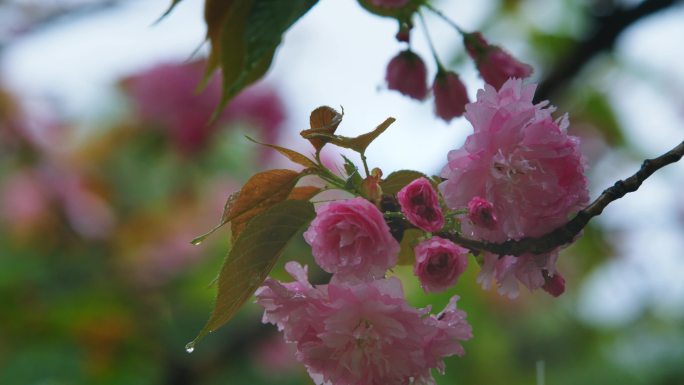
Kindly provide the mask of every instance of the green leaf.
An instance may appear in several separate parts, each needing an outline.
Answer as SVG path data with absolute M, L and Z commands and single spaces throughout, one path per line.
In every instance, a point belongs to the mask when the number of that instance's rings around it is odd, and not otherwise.
M 223 19 L 216 17 L 220 22 L 222 28 L 219 48 L 212 46 L 212 50 L 218 50 L 221 54 L 215 55 L 212 51 L 212 57 L 219 57 L 223 74 L 223 94 L 221 107 L 247 86 L 262 77 L 268 69 L 273 59 L 276 50 L 282 39 L 282 35 L 318 1 L 316 0 L 246 0 L 231 3 L 235 6 L 224 7 L 228 12 L 227 17 Z
M 209 319 L 196 338 L 185 347 L 189 351 L 193 351 L 195 343 L 201 339 L 208 333 L 218 328 L 230 320 L 239 309 L 263 282 L 291 239 L 303 229 L 315 216 L 315 211 L 312 203 L 299 200 L 289 200 L 278 203 L 251 220 L 242 233 L 235 242 L 221 269 L 218 280 L 218 291 L 214 309 Z
M 247 139 L 253 142 L 273 149 L 285 156 L 293 162 L 297 163 L 305 167 L 310 168 L 318 168 L 318 165 L 312 160 L 308 158 L 302 154 L 296 151 L 279 146 L 270 144 L 263 143 L 259 142 L 248 136 L 246 136 Z
M 400 170 L 390 174 L 387 178 L 380 183 L 381 188 L 384 193 L 394 195 L 400 191 L 404 187 L 416 179 L 423 177 L 427 177 L 422 173 L 411 170 Z

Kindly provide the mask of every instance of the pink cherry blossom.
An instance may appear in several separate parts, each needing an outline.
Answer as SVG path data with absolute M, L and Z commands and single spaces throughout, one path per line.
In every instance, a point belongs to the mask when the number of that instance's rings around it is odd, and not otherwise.
M 425 98 L 428 92 L 427 83 L 427 69 L 422 59 L 411 50 L 406 50 L 401 52 L 393 58 L 392 58 L 387 67 L 386 78 L 389 90 L 396 90 L 405 95 L 415 99 L 421 100 Z
M 435 367 L 443 373 L 445 356 L 464 354 L 460 341 L 472 338 L 472 330 L 465 320 L 465 313 L 456 308 L 457 297 L 453 298 L 443 312 L 437 316 L 428 315 L 426 309 L 415 309 L 406 302 L 400 280 L 396 278 L 383 279 L 353 284 L 341 282 L 313 287 L 307 281 L 305 269 L 291 261 L 286 267 L 297 281 L 292 283 L 282 283 L 269 278 L 256 294 L 257 302 L 265 308 L 263 321 L 276 324 L 284 332 L 285 340 L 296 345 L 296 359 L 304 364 L 316 384 L 355 385 L 382 385 L 435 384 L 430 370 Z
M 362 198 L 358 197 L 351 199 L 332 202 L 320 205 L 317 209 L 317 215 L 304 235 L 305 240 L 311 245 L 313 255 L 317 264 L 324 270 L 335 274 L 338 279 L 358 279 L 365 280 L 383 277 L 387 269 L 396 264 L 400 247 L 397 241 L 393 238 L 381 212 L 372 203 Z
M 431 183 L 426 178 L 422 177 L 413 181 L 404 187 L 396 194 L 402 211 L 410 223 L 426 231 L 431 232 L 439 231 L 444 226 L 444 217 L 439 204 L 438 196 Z
M 469 101 L 466 89 L 457 74 L 453 72 L 439 72 L 436 77 L 432 86 L 435 99 L 435 112 L 438 117 L 448 122 L 457 117 L 462 116 L 465 111 L 465 106 Z
M 495 45 L 490 45 L 479 32 L 464 34 L 464 41 L 467 51 L 476 63 L 477 68 L 485 82 L 498 89 L 510 78 L 526 78 L 532 74 L 533 69 L 530 65 L 520 62 L 501 48 Z
M 448 240 L 435 236 L 418 244 L 414 249 L 416 260 L 414 266 L 414 273 L 419 279 L 421 283 L 421 287 L 427 292 L 438 292 L 443 291 L 454 285 L 461 274 L 465 271 L 468 262 L 467 257 L 468 250 L 455 244 Z
M 447 180 L 439 186 L 447 206 L 452 209 L 463 209 L 477 196 L 491 203 L 498 222 L 497 228 L 492 230 L 466 219 L 461 222 L 462 231 L 467 236 L 494 242 L 542 235 L 566 222 L 569 215 L 581 209 L 588 201 L 587 181 L 584 172 L 584 162 L 580 152 L 578 139 L 567 134 L 568 121 L 566 115 L 554 121 L 550 114 L 555 110 L 546 103 L 532 104 L 535 85 L 524 85 L 520 79 L 510 79 L 497 91 L 490 85 L 479 91 L 476 102 L 467 105 L 465 116 L 474 126 L 474 133 L 467 138 L 464 146 L 449 153 L 448 162 L 441 174 Z M 537 289 L 545 283 L 541 271 L 553 273 L 557 252 L 539 256 L 505 257 L 497 261 L 485 261 L 481 282 L 485 285 L 486 277 L 495 277 L 500 287 L 505 284 L 507 293 L 518 293 L 510 279 L 514 277 L 530 289 Z

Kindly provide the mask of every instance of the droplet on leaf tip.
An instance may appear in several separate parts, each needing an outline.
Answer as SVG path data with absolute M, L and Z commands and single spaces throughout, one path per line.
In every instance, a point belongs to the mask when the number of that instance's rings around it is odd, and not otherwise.
M 195 342 L 193 341 L 192 341 L 187 344 L 186 343 L 185 349 L 187 353 L 193 353 L 194 349 Z

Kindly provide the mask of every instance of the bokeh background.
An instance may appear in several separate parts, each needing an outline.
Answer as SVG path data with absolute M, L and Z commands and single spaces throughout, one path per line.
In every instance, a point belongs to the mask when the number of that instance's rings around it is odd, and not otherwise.
M 349 136 L 370 130 L 390 115 L 398 121 L 369 148 L 369 163 L 388 172 L 408 168 L 435 174 L 445 162 L 447 151 L 460 146 L 472 129 L 463 118 L 447 124 L 434 118 L 431 100 L 419 104 L 387 89 L 383 82 L 386 62 L 404 47 L 394 39 L 397 23 L 368 14 L 354 1 L 322 0 L 288 32 L 267 77 L 234 100 L 213 124 L 206 125 L 221 92 L 215 77 L 201 94 L 196 92 L 206 51 L 201 0 L 184 0 L 167 18 L 155 23 L 169 4 L 167 0 L 0 0 L 0 384 L 311 384 L 274 328 L 260 324 L 260 309 L 249 303 L 233 321 L 201 342 L 191 355 L 183 350 L 209 316 L 215 291 L 211 284 L 229 247 L 227 232 L 220 232 L 197 247 L 188 242 L 217 223 L 224 200 L 253 173 L 266 168 L 291 166 L 286 161 L 244 139 L 244 135 L 308 152 L 312 151 L 296 132 L 307 127 L 309 112 L 320 105 L 344 106 L 345 116 L 339 132 Z M 678 164 L 659 171 L 639 191 L 613 204 L 586 229 L 582 239 L 563 253 L 558 266 L 567 279 L 566 293 L 556 300 L 543 292 L 525 292 L 513 302 L 476 286 L 477 268 L 472 265 L 456 287 L 443 295 L 423 295 L 407 269 L 400 269 L 411 304 L 441 306 L 456 292 L 476 335 L 465 344 L 466 356 L 447 360 L 447 375 L 438 377 L 438 384 L 683 384 L 684 375 L 684 165 Z M 681 1 L 648 0 L 458 1 L 433 2 L 466 30 L 482 30 L 488 38 L 534 66 L 540 94 L 571 116 L 571 133 L 581 136 L 588 161 L 592 198 L 618 179 L 634 173 L 642 159 L 663 153 L 684 138 L 684 8 Z M 429 12 L 425 17 L 439 53 L 465 79 L 471 99 L 482 82 L 464 52 L 458 34 Z M 282 262 L 292 258 L 311 262 L 304 243 L 295 242 L 273 272 L 282 279 Z M 427 43 L 417 27 L 411 43 L 429 64 Z M 329 149 L 323 151 L 328 162 L 340 164 L 339 154 Z

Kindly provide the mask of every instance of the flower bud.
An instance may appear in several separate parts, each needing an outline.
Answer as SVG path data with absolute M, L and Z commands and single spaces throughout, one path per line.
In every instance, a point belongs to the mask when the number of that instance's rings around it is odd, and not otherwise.
M 542 287 L 544 291 L 545 291 L 554 297 L 558 297 L 564 293 L 565 289 L 565 281 L 561 274 L 556 271 L 553 276 L 549 276 L 544 273 L 545 282 Z
M 467 52 L 475 62 L 482 78 L 489 84 L 498 89 L 510 78 L 526 78 L 532 74 L 533 69 L 530 65 L 520 62 L 498 46 L 489 44 L 479 32 L 464 34 L 464 42 Z
M 427 94 L 427 69 L 422 59 L 416 54 L 410 50 L 406 50 L 401 52 L 397 55 L 388 63 L 386 75 L 386 79 L 389 89 L 398 91 L 403 94 L 412 98 L 420 100 L 424 99 Z
M 461 81 L 456 73 L 450 71 L 448 72 L 439 71 L 435 78 L 433 85 L 433 90 L 435 101 L 435 112 L 438 117 L 448 122 L 455 117 L 462 116 L 465 111 L 465 104 L 469 103 L 467 92 L 464 85 Z
M 438 196 L 431 183 L 426 178 L 422 177 L 413 181 L 400 190 L 397 194 L 397 198 L 404 214 L 409 222 L 415 226 L 425 231 L 432 232 L 438 231 L 444 226 L 445 220 L 439 204 Z
M 494 213 L 493 206 L 490 202 L 480 197 L 473 197 L 468 204 L 468 218 L 472 221 L 474 225 L 491 230 L 495 229 L 497 226 L 497 219 Z

